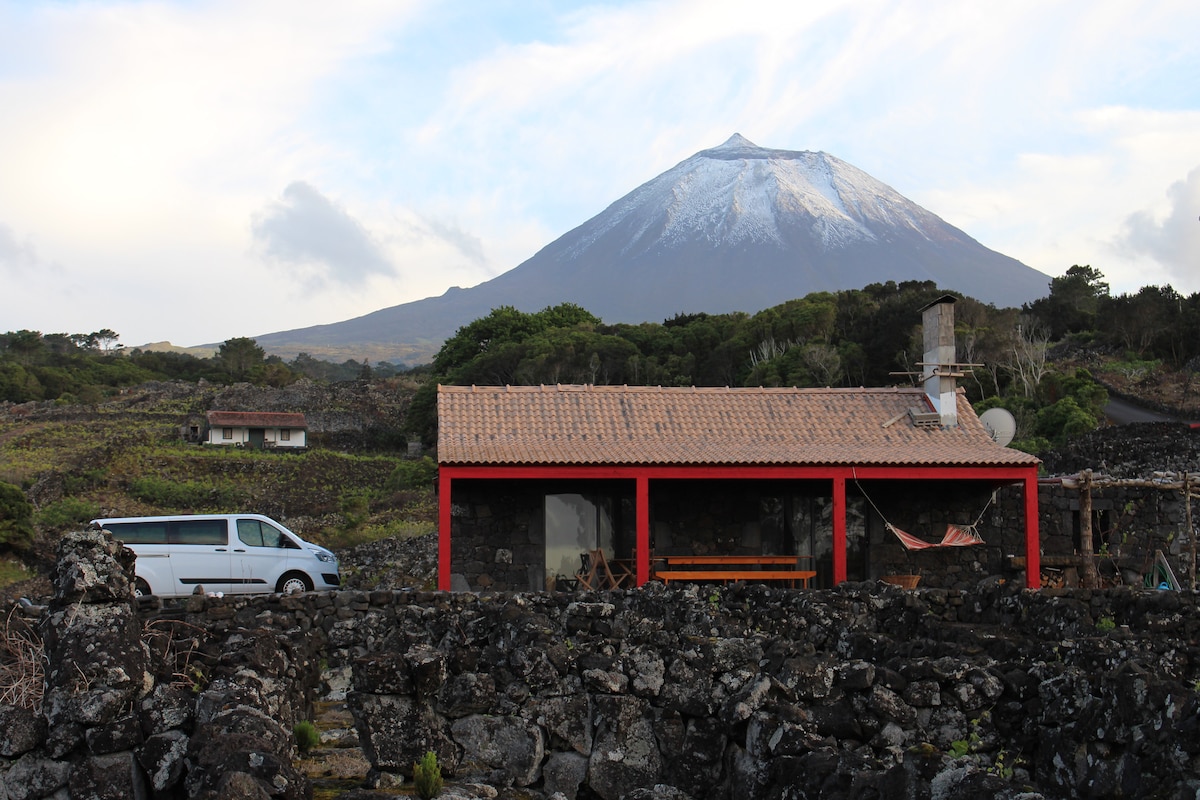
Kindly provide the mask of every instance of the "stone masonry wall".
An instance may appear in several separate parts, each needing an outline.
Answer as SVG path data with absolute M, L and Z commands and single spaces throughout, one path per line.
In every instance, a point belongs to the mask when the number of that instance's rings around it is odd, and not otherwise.
M 493 788 L 469 796 L 557 800 L 742 800 L 795 798 L 1190 797 L 1200 791 L 1200 595 L 1140 589 L 1026 591 L 1015 582 L 989 577 L 972 588 L 903 590 L 872 582 L 810 592 L 757 585 L 648 587 L 612 593 L 455 593 L 388 591 L 190 598 L 179 605 L 137 607 L 120 587 L 125 566 L 110 540 L 89 533 L 62 554 L 57 600 L 41 617 L 52 665 L 46 702 L 37 710 L 0 706 L 0 798 L 71 797 L 306 797 L 311 790 L 292 767 L 291 728 L 317 696 L 318 663 L 351 676 L 348 701 L 374 774 L 406 776 L 426 750 L 436 751 L 451 783 Z

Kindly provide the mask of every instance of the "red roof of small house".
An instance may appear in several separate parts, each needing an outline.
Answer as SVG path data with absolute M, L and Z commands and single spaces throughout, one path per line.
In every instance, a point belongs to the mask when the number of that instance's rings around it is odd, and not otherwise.
M 553 386 L 440 386 L 438 396 L 438 460 L 447 465 L 614 465 L 986 466 L 1007 467 L 1037 465 L 1037 457 L 996 444 L 960 391 L 957 396 L 958 426 L 949 429 L 929 422 L 931 403 L 921 388 L 798 389 L 794 388 L 695 388 L 557 385 Z
M 304 414 L 297 412 L 245 412 L 223 411 L 209 411 L 206 415 L 207 424 L 212 427 L 240 427 L 306 429 L 307 425 Z

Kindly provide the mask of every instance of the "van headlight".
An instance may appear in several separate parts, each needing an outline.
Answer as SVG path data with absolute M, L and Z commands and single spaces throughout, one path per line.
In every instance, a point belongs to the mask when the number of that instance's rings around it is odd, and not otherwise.
M 337 559 L 332 553 L 320 551 L 313 551 L 314 554 L 319 561 L 327 563 L 335 563 Z

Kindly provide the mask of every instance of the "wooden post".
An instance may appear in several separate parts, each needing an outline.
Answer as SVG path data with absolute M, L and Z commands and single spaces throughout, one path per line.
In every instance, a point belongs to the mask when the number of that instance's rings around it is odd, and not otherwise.
M 1092 471 L 1088 469 L 1081 473 L 1081 478 L 1079 502 L 1080 526 L 1080 549 L 1082 553 L 1082 581 L 1084 588 L 1099 588 L 1099 578 L 1094 555 L 1092 519 L 1092 498 L 1091 494 L 1092 480 Z

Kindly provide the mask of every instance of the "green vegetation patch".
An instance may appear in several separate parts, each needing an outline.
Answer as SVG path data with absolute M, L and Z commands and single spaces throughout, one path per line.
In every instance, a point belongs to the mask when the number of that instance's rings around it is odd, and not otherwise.
M 242 492 L 232 483 L 196 480 L 177 481 L 155 475 L 149 475 L 131 481 L 128 493 L 136 499 L 168 511 L 218 511 L 239 506 L 243 499 Z
M 61 532 L 82 527 L 91 520 L 100 516 L 100 505 L 96 502 L 76 497 L 66 497 L 61 500 L 48 504 L 36 513 L 34 518 L 37 526 L 42 529 Z

